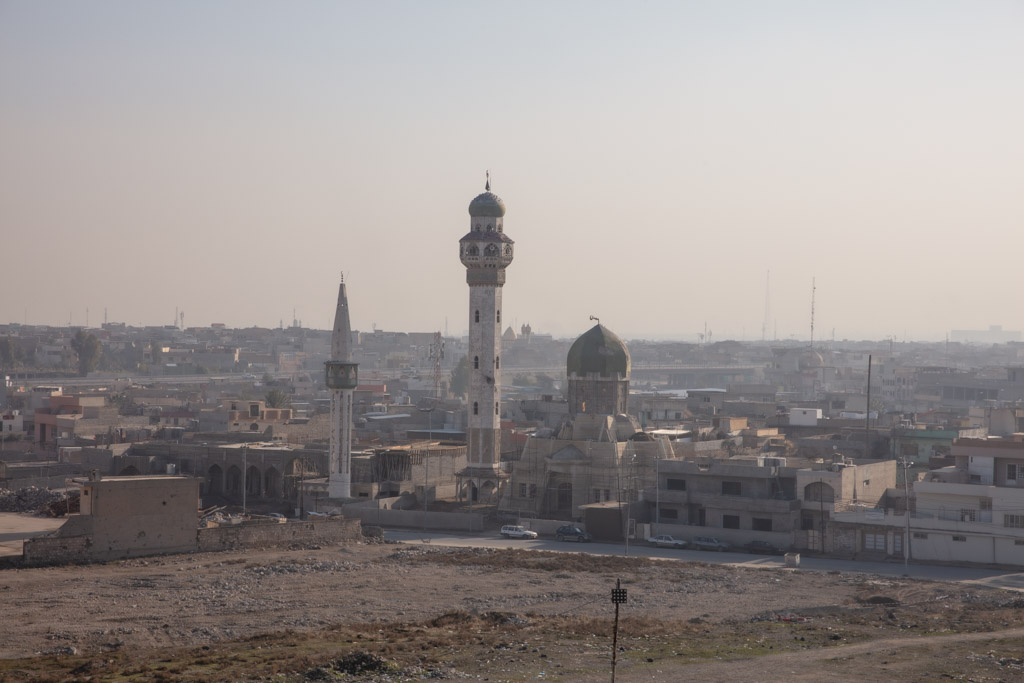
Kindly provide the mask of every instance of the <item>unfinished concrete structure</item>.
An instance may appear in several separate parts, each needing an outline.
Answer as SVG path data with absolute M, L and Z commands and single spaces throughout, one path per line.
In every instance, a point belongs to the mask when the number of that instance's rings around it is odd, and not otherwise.
M 469 206 L 470 230 L 459 242 L 460 260 L 466 268 L 466 281 L 470 288 L 469 305 L 469 348 L 470 370 L 468 394 L 467 467 L 459 475 L 469 501 L 492 502 L 506 476 L 500 466 L 500 437 L 502 290 L 505 280 L 505 271 L 512 261 L 514 242 L 503 232 L 503 220 L 506 210 L 503 200 L 491 192 L 489 177 L 484 192 L 473 199 Z

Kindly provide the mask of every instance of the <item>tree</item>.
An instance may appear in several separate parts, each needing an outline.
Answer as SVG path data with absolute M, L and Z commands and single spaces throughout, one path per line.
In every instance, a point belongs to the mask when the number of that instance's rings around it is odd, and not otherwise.
M 21 347 L 14 342 L 8 335 L 0 340 L 0 367 L 15 369 L 22 358 L 22 352 Z
M 71 346 L 78 357 L 78 369 L 80 376 L 86 376 L 91 372 L 95 370 L 102 354 L 102 346 L 95 335 L 86 333 L 83 329 L 79 329 L 73 337 L 71 341 Z
M 456 364 L 451 373 L 450 384 L 451 393 L 459 397 L 463 396 L 468 389 L 469 373 L 470 368 L 468 356 L 463 356 Z
M 291 404 L 291 400 L 288 394 L 281 390 L 276 388 L 274 388 L 267 392 L 264 398 L 266 406 L 269 408 L 288 408 Z

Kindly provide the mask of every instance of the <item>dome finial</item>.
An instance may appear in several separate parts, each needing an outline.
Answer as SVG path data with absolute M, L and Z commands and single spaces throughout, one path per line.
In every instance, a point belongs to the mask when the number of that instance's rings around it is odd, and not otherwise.
M 343 283 L 344 283 L 344 275 L 343 271 L 339 271 L 340 273 L 340 282 Z
M 600 325 L 600 321 L 599 317 L 593 316 L 595 315 L 590 315 L 589 318 L 590 320 L 597 321 L 598 325 Z
M 490 185 L 489 170 L 486 170 L 486 176 L 485 191 L 490 191 Z

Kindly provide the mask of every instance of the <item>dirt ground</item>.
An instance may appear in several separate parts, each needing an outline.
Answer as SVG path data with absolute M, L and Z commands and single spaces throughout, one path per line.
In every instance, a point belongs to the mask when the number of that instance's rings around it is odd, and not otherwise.
M 172 556 L 88 566 L 0 571 L 0 680 L 403 680 L 436 679 L 608 681 L 610 674 L 614 609 L 609 596 L 618 578 L 629 595 L 620 609 L 616 680 L 794 681 L 855 680 L 929 681 L 933 680 L 1024 681 L 1024 595 L 956 584 L 851 574 L 743 568 L 686 562 L 519 550 L 469 549 L 381 543 Z

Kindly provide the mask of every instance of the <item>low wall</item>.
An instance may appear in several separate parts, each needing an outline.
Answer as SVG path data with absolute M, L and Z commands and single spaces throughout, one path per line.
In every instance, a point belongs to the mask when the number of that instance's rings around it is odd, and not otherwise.
M 704 526 L 669 524 L 664 523 L 656 524 L 648 524 L 651 536 L 662 534 L 668 534 L 676 538 L 689 542 L 698 537 L 714 537 L 727 544 L 733 549 L 741 550 L 742 546 L 754 540 L 766 541 L 780 549 L 788 549 L 794 545 L 794 534 L 790 532 L 766 532 L 747 530 L 726 529 Z
M 26 539 L 23 544 L 23 560 L 25 565 L 42 565 L 83 563 L 91 561 L 92 538 L 88 536 L 64 537 L 56 537 L 49 536 Z
M 484 530 L 484 515 L 471 513 L 429 512 L 410 510 L 381 509 L 360 504 L 342 506 L 345 516 L 357 516 L 363 524 L 379 526 L 388 526 L 474 532 Z
M 197 551 L 204 552 L 243 548 L 257 548 L 298 543 L 333 543 L 357 540 L 361 537 L 361 523 L 358 519 L 334 518 L 320 520 L 294 521 L 283 524 L 270 521 L 199 529 L 197 536 Z
M 84 563 L 150 555 L 218 551 L 245 548 L 257 548 L 296 544 L 352 542 L 361 538 L 362 526 L 358 519 L 337 517 L 320 520 L 293 521 L 283 524 L 268 521 L 236 525 L 197 529 L 194 544 L 186 548 L 149 548 L 145 552 L 133 551 L 116 557 L 95 548 L 92 535 L 35 537 L 24 541 L 22 561 L 25 566 L 33 566 Z

